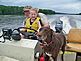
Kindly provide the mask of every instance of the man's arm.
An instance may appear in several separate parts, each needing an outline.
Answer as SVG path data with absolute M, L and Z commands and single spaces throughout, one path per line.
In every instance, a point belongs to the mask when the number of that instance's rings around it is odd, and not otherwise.
M 44 27 L 50 27 L 49 24 L 48 20 L 45 14 L 41 13 L 38 14 L 41 19 L 41 21 Z

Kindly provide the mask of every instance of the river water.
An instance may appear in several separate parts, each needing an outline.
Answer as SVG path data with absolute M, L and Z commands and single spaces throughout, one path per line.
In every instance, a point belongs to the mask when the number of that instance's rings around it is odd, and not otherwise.
M 0 15 L 0 30 L 3 28 L 13 28 L 11 29 L 17 28 L 21 26 L 22 26 L 23 22 L 25 18 L 24 16 L 16 15 Z M 70 25 L 73 27 L 77 28 L 81 28 L 81 16 L 79 15 L 47 15 L 49 23 L 50 23 L 51 27 L 52 27 L 57 19 L 58 21 L 60 17 L 63 16 L 67 16 L 69 19 Z

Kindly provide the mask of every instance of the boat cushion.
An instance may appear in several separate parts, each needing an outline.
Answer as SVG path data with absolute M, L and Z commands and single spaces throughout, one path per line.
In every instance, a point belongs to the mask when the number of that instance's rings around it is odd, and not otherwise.
M 81 43 L 81 29 L 77 29 L 73 28 L 72 30 L 71 28 L 67 36 L 67 42 L 74 42 Z
M 77 43 L 67 43 L 66 48 L 66 50 L 71 51 L 77 52 L 81 52 L 81 44 Z

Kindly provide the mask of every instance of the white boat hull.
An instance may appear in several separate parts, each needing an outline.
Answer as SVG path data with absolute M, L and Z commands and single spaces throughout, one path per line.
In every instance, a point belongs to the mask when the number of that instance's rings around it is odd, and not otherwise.
M 40 52 L 41 55 L 42 50 L 39 45 L 38 41 L 37 40 L 23 39 L 19 41 L 7 41 L 4 43 L 0 43 L 0 56 L 5 56 L 10 57 L 16 59 L 20 61 L 37 61 L 39 60 L 34 58 L 36 52 Z

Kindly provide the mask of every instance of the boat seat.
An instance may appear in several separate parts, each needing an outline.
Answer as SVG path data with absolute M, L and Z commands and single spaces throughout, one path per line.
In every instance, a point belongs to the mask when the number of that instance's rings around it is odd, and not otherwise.
M 70 51 L 77 52 L 81 52 L 81 44 L 73 43 L 67 43 L 67 50 Z
M 81 43 L 81 29 L 79 29 L 73 28 L 72 30 L 71 28 L 67 36 L 67 42 L 77 43 Z
M 75 54 L 80 53 L 81 53 L 81 29 L 73 28 L 71 29 L 70 29 L 69 33 L 67 35 L 67 39 L 66 50 L 68 51 L 72 51 L 77 53 Z M 76 61 L 77 59 L 77 54 L 76 56 Z

